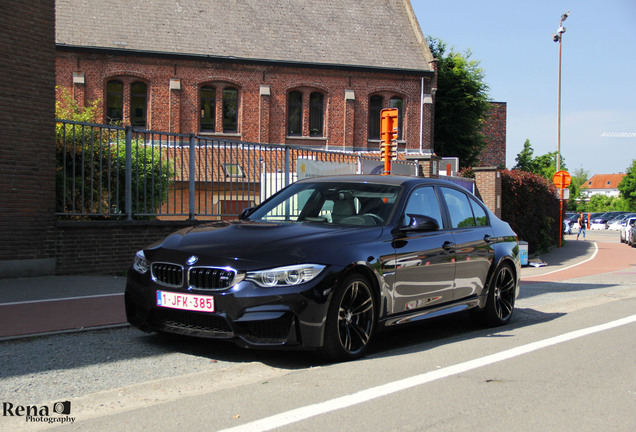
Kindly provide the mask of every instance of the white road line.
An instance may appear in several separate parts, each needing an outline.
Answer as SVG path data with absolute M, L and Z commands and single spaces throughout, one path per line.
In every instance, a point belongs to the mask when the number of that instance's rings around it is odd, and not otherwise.
M 549 275 L 555 273 L 566 270 L 581 265 L 590 261 L 594 259 L 596 256 L 598 252 L 598 246 L 596 242 L 593 242 L 595 250 L 594 251 L 591 257 L 585 260 L 567 267 L 555 270 L 545 273 L 534 275 L 523 277 L 522 276 L 522 280 L 525 280 L 531 278 Z
M 223 430 L 218 432 L 265 432 L 313 417 L 359 404 L 428 383 L 437 380 L 455 375 L 498 362 L 506 360 L 548 347 L 599 332 L 636 322 L 636 315 L 632 315 L 625 318 L 583 329 L 524 345 L 487 356 L 386 384 L 327 401 L 299 408 L 241 425 Z
M 7 303 L 0 303 L 0 306 L 5 306 L 18 305 L 39 303 L 54 302 L 70 300 L 75 300 L 88 299 L 110 297 L 121 296 L 125 295 L 122 293 L 117 293 L 113 294 L 105 294 L 86 296 L 81 296 L 61 298 L 47 299 L 36 300 L 15 302 Z

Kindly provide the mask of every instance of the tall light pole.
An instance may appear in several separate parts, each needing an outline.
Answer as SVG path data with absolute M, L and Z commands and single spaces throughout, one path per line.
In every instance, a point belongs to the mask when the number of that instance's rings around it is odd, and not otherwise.
M 560 170 L 561 152 L 560 148 L 561 132 L 561 68 L 562 46 L 562 41 L 563 35 L 566 30 L 562 23 L 566 20 L 570 13 L 570 10 L 562 15 L 560 20 L 559 27 L 557 34 L 553 34 L 553 41 L 559 43 L 558 77 L 558 114 L 557 137 L 556 171 L 559 172 Z

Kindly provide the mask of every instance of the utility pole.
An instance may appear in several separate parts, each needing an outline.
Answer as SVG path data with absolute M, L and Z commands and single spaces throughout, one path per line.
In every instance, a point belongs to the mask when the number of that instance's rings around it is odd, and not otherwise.
M 553 40 L 559 44 L 558 67 L 558 114 L 557 137 L 557 145 L 556 168 L 556 172 L 560 171 L 561 151 L 560 149 L 561 145 L 561 70 L 562 48 L 562 43 L 563 35 L 566 30 L 562 23 L 568 18 L 570 11 L 569 11 L 562 15 L 557 33 L 553 35 Z

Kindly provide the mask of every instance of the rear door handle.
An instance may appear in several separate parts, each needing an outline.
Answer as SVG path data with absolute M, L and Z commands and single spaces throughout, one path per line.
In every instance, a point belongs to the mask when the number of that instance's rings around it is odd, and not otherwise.
M 450 241 L 446 241 L 442 246 L 443 249 L 447 251 L 451 251 L 454 250 L 456 244 Z

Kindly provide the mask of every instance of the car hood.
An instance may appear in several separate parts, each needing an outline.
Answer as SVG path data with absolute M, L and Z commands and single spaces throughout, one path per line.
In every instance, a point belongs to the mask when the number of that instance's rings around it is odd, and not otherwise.
M 368 242 L 379 238 L 383 231 L 383 227 L 352 227 L 328 225 L 316 223 L 260 223 L 248 221 L 234 221 L 205 224 L 180 230 L 145 250 L 147 258 L 151 261 L 164 261 L 185 264 L 186 260 L 194 255 L 198 258 L 196 265 L 228 266 L 241 270 L 249 270 L 302 263 L 330 264 L 327 260 L 341 254 L 348 245 Z

